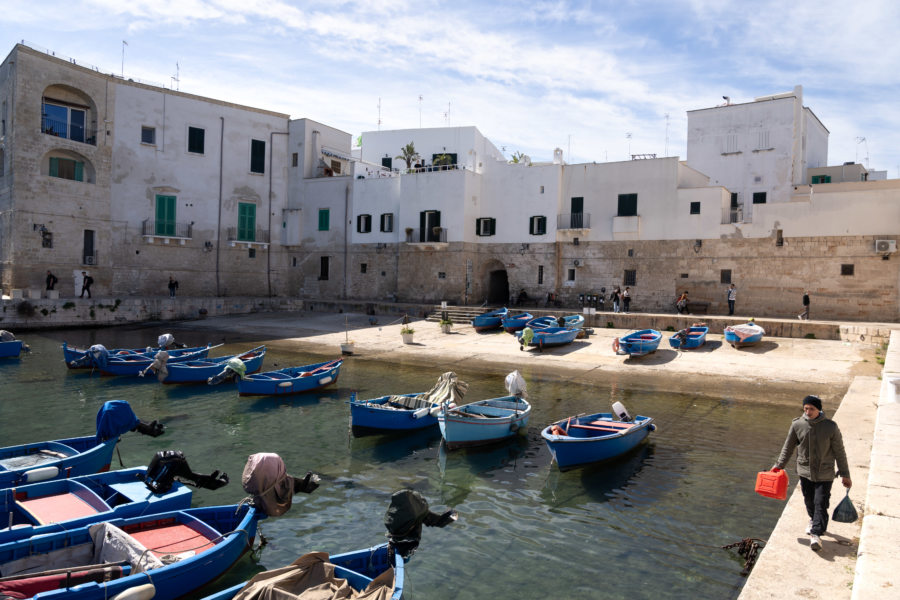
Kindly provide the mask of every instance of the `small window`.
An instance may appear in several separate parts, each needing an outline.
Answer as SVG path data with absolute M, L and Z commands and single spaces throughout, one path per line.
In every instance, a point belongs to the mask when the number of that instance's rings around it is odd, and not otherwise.
M 318 231 L 328 231 L 330 227 L 330 209 L 319 209 L 318 214 Z
M 767 192 L 754 192 L 752 199 L 753 204 L 766 204 L 766 198 Z
M 299 157 L 298 153 L 294 152 L 293 154 L 292 152 L 292 167 L 297 167 L 299 163 Z
M 776 246 L 780 247 L 784 245 L 783 232 L 783 230 L 779 229 L 777 230 L 776 231 Z
M 51 157 L 49 160 L 49 176 L 82 182 L 84 179 L 83 175 L 84 167 L 84 163 L 70 159 L 64 158 Z
M 357 233 L 367 233 L 371 232 L 371 215 L 367 214 L 362 214 L 357 216 Z
M 328 256 L 320 256 L 320 269 L 319 280 L 329 280 L 329 266 L 330 260 Z
M 831 175 L 813 175 L 811 181 L 812 184 L 818 184 L 831 183 Z
M 386 156 L 381 159 L 381 164 L 385 169 L 390 170 L 392 169 L 392 159 L 390 156 Z
M 854 276 L 854 264 L 841 264 L 841 276 Z
M 256 249 L 254 248 L 249 248 L 248 251 L 248 257 L 251 259 L 255 259 L 256 255 Z
M 700 214 L 701 204 L 700 202 L 690 202 L 690 214 L 693 215 L 698 215 Z
M 339 161 L 335 160 L 331 160 L 331 168 L 333 173 L 337 175 L 337 174 L 341 174 L 342 167 L 342 163 Z
M 261 174 L 265 172 L 265 151 L 266 141 L 252 139 L 251 144 L 250 171 L 253 173 Z
M 721 269 L 720 272 L 720 283 L 725 284 L 732 284 L 732 271 L 729 269 Z
M 155 127 L 142 126 L 141 131 L 141 143 L 145 144 L 156 145 L 155 131 Z
M 637 216 L 637 210 L 638 194 L 634 193 L 629 194 L 618 194 L 618 211 L 617 216 L 623 217 L 630 216 Z
M 200 128 L 192 127 L 188 127 L 188 152 L 196 154 L 204 154 L 205 136 L 205 130 Z
M 567 281 L 574 282 L 575 280 L 575 269 L 570 267 L 567 271 Z
M 438 272 L 438 279 L 446 279 L 446 273 L 444 272 Z
M 624 270 L 624 285 L 628 286 L 632 286 L 636 285 L 636 270 Z
M 738 193 L 734 192 L 732 192 L 730 196 L 730 204 L 731 208 L 738 208 L 739 204 L 739 198 Z
M 385 213 L 380 216 L 380 232 L 393 232 L 393 213 Z
M 476 220 L 476 234 L 479 236 L 491 236 L 495 235 L 496 219 L 492 218 L 480 218 Z
M 573 245 L 577 246 L 580 244 L 580 240 L 578 237 L 574 237 L 573 240 Z
M 360 266 L 360 272 L 363 274 L 367 273 L 367 263 L 361 263 Z
M 546 224 L 547 220 L 546 216 L 533 216 L 530 218 L 529 233 L 532 235 L 542 235 L 546 234 Z
M 628 249 L 627 254 L 628 257 L 633 257 L 634 255 L 634 250 L 632 249 Z
M 542 184 L 540 187 L 540 193 L 543 194 L 544 194 L 544 187 Z
M 537 283 L 540 284 L 538 285 L 543 284 L 544 278 L 544 266 L 539 264 L 538 269 L 538 279 Z
M 298 262 L 296 256 L 292 257 L 292 267 L 297 267 Z
M 684 278 L 685 279 L 689 277 L 689 274 L 687 273 L 681 273 L 680 276 L 680 278 Z

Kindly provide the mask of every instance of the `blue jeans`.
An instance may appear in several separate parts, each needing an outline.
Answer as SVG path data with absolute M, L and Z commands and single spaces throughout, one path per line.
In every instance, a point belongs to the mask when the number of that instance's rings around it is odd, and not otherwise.
M 814 482 L 804 477 L 800 477 L 801 488 L 806 506 L 807 512 L 812 521 L 811 534 L 817 535 L 821 535 L 826 531 L 829 520 L 828 511 L 833 481 L 826 481 Z
M 729 315 L 733 315 L 734 314 L 735 300 L 728 300 L 729 311 Z

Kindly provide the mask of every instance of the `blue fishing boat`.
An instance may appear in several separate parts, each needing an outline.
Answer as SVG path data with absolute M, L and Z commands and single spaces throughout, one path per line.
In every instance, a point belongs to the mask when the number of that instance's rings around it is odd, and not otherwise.
M 98 412 L 96 435 L 18 445 L 0 449 L 0 489 L 32 483 L 108 471 L 114 449 L 121 435 L 132 430 L 155 437 L 163 433 L 164 427 L 155 421 L 148 424 L 137 418 L 128 403 L 122 400 L 107 401 Z
M 532 407 L 526 399 L 525 383 L 517 370 L 507 376 L 506 387 L 511 395 L 479 401 L 452 408 L 447 404 L 442 404 L 437 416 L 442 436 L 449 449 L 486 444 L 503 440 L 518 434 L 527 426 Z
M 694 349 L 702 346 L 705 342 L 708 331 L 708 327 L 704 326 L 692 326 L 688 328 L 680 330 L 673 335 L 669 337 L 669 343 L 672 348 L 677 349 Z
M 24 343 L 20 340 L 12 340 L 10 341 L 0 341 L 0 358 L 15 358 L 20 356 Z
M 571 329 L 582 329 L 585 321 L 584 316 L 579 314 L 574 314 L 563 317 L 564 324 L 561 326 Z
M 169 349 L 157 347 L 108 349 L 99 344 L 83 349 L 70 346 L 64 341 L 62 347 L 65 363 L 69 369 L 88 369 L 97 368 L 111 357 L 129 358 L 140 358 L 152 360 L 160 350 L 167 350 L 171 361 L 182 357 L 197 358 L 205 358 L 211 349 L 219 347 L 221 344 L 215 346 L 209 345 L 196 347 Z
M 459 380 L 455 372 L 446 372 L 440 376 L 437 383 L 430 391 L 416 394 L 387 395 L 376 398 L 359 400 L 354 392 L 351 396 L 350 405 L 352 431 L 359 433 L 370 431 L 403 431 L 424 429 L 438 424 L 436 415 L 442 403 L 447 402 L 449 406 L 454 407 L 460 403 L 468 388 L 468 384 Z
M 541 434 L 559 468 L 563 470 L 580 465 L 611 459 L 626 453 L 644 441 L 655 428 L 652 418 L 639 415 L 631 419 L 621 407 L 627 420 L 617 420 L 612 413 L 599 413 L 583 416 L 575 416 L 553 423 L 542 430 Z M 616 402 L 614 410 L 622 404 Z
M 534 330 L 550 327 L 558 327 L 558 318 L 554 316 L 542 316 L 529 320 L 526 324 L 526 326 Z
M 520 344 L 520 350 L 527 346 L 538 347 L 541 351 L 545 348 L 563 345 L 570 343 L 575 340 L 581 332 L 581 330 L 562 327 L 549 327 L 535 330 L 534 329 L 530 337 L 524 329 L 516 334 Z
M 389 600 L 399 600 L 403 592 L 405 569 L 403 556 L 391 549 L 387 542 L 373 547 L 340 554 L 330 555 L 323 553 L 309 553 L 301 557 L 291 565 L 300 568 L 315 569 L 319 563 L 334 565 L 333 577 L 347 580 L 348 585 L 357 592 L 365 591 L 376 579 L 375 588 L 379 585 L 390 586 L 392 590 Z M 238 584 L 214 594 L 207 596 L 201 600 L 231 600 L 245 587 L 255 586 L 258 581 L 271 577 L 270 572 L 262 572 L 248 582 Z M 300 586 L 291 586 L 291 594 L 298 595 L 307 589 Z M 279 597 L 286 597 L 286 592 L 279 590 Z
M 501 320 L 501 325 L 506 332 L 513 333 L 522 329 L 525 327 L 527 322 L 534 318 L 532 314 L 527 312 L 523 312 L 514 315 L 510 315 Z
M 170 363 L 206 358 L 211 347 L 204 347 L 199 350 L 189 353 L 181 353 L 172 358 L 167 350 L 162 350 L 141 354 L 127 354 L 111 355 L 101 345 L 99 350 L 94 345 L 90 351 L 91 359 L 84 359 L 92 364 L 89 368 L 98 370 L 102 375 L 135 376 L 145 370 L 155 362 L 165 357 L 166 361 Z
M 210 379 L 223 374 L 227 367 L 236 375 L 241 376 L 245 373 L 254 373 L 260 370 L 266 353 L 266 346 L 260 346 L 244 353 L 203 359 L 180 361 L 173 363 L 166 363 L 152 369 L 157 371 L 157 378 L 164 384 L 188 383 L 207 383 Z
M 502 319 L 508 315 L 508 309 L 504 307 L 498 309 L 489 311 L 479 315 L 474 318 L 471 323 L 475 331 L 487 331 L 500 328 L 502 325 Z
M 251 547 L 257 531 L 257 523 L 265 514 L 249 504 L 195 508 L 104 522 L 0 545 L 0 596 L 19 598 L 82 600 L 107 600 L 127 590 L 139 597 L 168 600 L 186 595 L 221 575 Z
M 289 367 L 283 369 L 248 375 L 238 380 L 238 390 L 240 395 L 280 395 L 301 393 L 317 389 L 337 382 L 343 359 L 339 359 L 296 367 Z
M 724 329 L 725 340 L 736 348 L 753 345 L 759 343 L 762 339 L 765 333 L 764 329 L 754 322 L 749 322 L 744 324 L 729 326 Z
M 627 335 L 613 340 L 613 349 L 616 354 L 626 354 L 630 356 L 642 356 L 656 351 L 661 340 L 662 335 L 659 331 L 651 329 L 646 329 L 627 334 Z

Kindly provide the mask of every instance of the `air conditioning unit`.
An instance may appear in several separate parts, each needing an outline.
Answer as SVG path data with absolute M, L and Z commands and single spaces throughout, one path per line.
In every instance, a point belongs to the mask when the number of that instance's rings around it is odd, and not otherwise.
M 582 266 L 583 262 L 579 259 L 575 259 L 573 262 L 573 263 L 575 267 L 579 267 Z
M 84 256 L 84 264 L 87 265 L 94 265 L 95 263 L 95 257 L 93 256 Z
M 897 242 L 894 240 L 875 240 L 875 251 L 878 253 L 892 253 L 897 251 Z

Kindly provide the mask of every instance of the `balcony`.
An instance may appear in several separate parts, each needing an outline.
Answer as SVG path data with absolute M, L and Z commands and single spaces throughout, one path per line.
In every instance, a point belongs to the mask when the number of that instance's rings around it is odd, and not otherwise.
M 43 116 L 41 126 L 42 133 L 48 135 L 67 139 L 78 142 L 96 146 L 96 136 L 97 132 L 96 128 L 88 128 L 83 125 L 56 120 Z
M 558 215 L 557 228 L 559 230 L 576 230 L 591 229 L 590 218 L 592 214 L 580 212 L 581 213 L 561 214 Z
M 163 221 L 152 219 L 148 219 L 142 222 L 142 235 L 148 243 L 153 244 L 158 238 L 164 244 L 169 244 L 173 240 L 177 240 L 180 245 L 185 245 L 186 241 L 192 239 L 192 227 L 193 223 L 179 223 L 172 221 Z
M 405 243 L 447 243 L 447 229 L 442 227 L 432 227 L 427 229 L 415 228 L 407 228 L 405 231 Z
M 247 232 L 242 230 L 239 232 L 237 227 L 229 227 L 226 232 L 226 238 L 231 247 L 235 247 L 239 244 L 242 244 L 249 248 L 253 246 L 260 246 L 266 249 L 270 242 L 269 233 L 261 228 L 257 228 L 254 232 Z
M 743 206 L 739 204 L 736 206 L 726 207 L 723 211 L 722 220 L 722 224 L 728 224 L 743 223 Z

